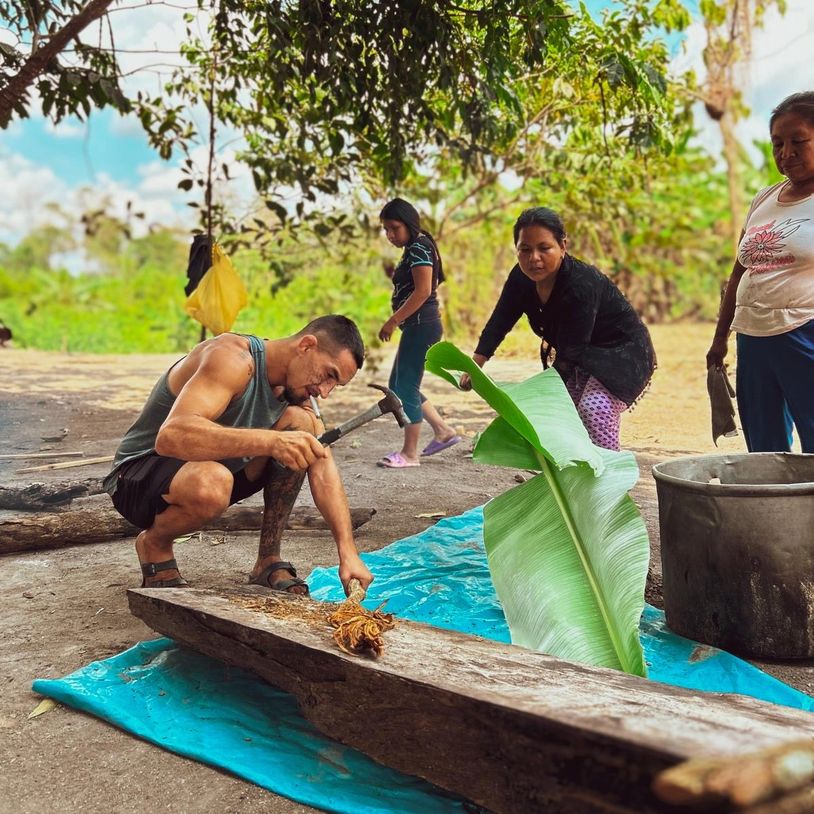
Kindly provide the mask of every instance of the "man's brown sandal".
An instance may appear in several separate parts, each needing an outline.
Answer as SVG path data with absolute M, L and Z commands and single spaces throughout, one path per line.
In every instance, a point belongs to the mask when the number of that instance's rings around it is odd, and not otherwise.
M 296 571 L 294 567 L 290 562 L 283 561 L 279 561 L 270 564 L 265 568 L 255 577 L 250 577 L 249 584 L 256 584 L 269 589 L 295 595 L 289 589 L 296 586 L 304 586 L 305 590 L 304 594 L 299 595 L 309 596 L 310 592 L 308 585 L 303 579 L 297 577 Z M 276 570 L 284 570 L 288 571 L 293 575 L 293 579 L 283 579 L 273 583 L 269 582 L 269 578 Z
M 148 577 L 154 577 L 159 571 L 178 570 L 177 562 L 174 558 L 160 563 L 151 563 L 141 564 L 141 570 L 143 575 L 143 579 L 141 587 L 158 588 L 189 587 L 189 583 L 184 578 L 180 576 L 171 579 L 154 581 L 148 585 L 146 581 Z

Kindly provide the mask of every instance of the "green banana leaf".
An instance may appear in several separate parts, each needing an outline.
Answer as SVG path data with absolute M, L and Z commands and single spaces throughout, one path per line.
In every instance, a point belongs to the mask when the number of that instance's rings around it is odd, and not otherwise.
M 467 357 L 450 343 L 438 343 L 427 353 L 427 368 L 457 385 L 454 372 L 468 372 L 474 389 L 500 414 L 479 438 L 474 457 L 483 462 L 540 471 L 539 475 L 489 502 L 484 509 L 484 538 L 490 570 L 514 643 L 570 660 L 604 666 L 643 676 L 647 673 L 637 628 L 643 608 L 649 552 L 647 530 L 629 494 L 639 475 L 633 454 L 599 449 L 590 441 L 558 372 L 549 369 L 519 384 L 498 386 Z
M 552 369 L 540 373 L 523 383 L 498 385 L 476 365 L 474 361 L 449 342 L 441 342 L 432 346 L 427 352 L 425 368 L 458 387 L 459 373 L 466 372 L 471 376 L 474 390 L 530 445 L 529 454 L 538 453 L 544 456 L 558 468 L 576 464 L 588 465 L 596 474 L 602 471 L 603 463 L 599 451 L 592 443 L 569 397 L 559 374 Z M 562 402 L 563 394 L 572 406 L 570 410 L 559 409 L 557 405 Z M 524 464 L 495 461 L 495 464 L 525 468 Z

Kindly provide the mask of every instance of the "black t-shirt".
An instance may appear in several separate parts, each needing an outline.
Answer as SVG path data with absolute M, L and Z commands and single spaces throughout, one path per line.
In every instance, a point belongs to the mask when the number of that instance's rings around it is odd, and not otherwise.
M 393 312 L 397 311 L 407 300 L 415 289 L 413 268 L 419 266 L 432 266 L 432 286 L 430 295 L 418 310 L 401 324 L 408 325 L 440 318 L 440 314 L 436 292 L 439 281 L 439 258 L 430 239 L 424 235 L 419 235 L 417 239 L 409 243 L 405 248 L 401 259 L 392 277 L 393 289 L 391 300 Z
M 580 367 L 601 382 L 615 396 L 630 405 L 641 394 L 652 376 L 656 359 L 649 332 L 628 301 L 611 280 L 592 266 L 566 255 L 558 271 L 553 289 L 547 303 L 541 304 L 534 283 L 516 266 L 511 270 L 492 314 L 481 334 L 475 353 L 490 358 L 521 315 L 525 314 L 534 333 L 543 339 L 543 360 L 546 364 L 547 345 L 556 351 L 554 366 L 566 381 L 575 367 Z

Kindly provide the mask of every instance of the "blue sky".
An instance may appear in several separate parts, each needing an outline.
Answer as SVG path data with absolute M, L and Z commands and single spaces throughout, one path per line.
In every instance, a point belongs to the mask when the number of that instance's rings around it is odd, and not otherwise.
M 148 222 L 176 223 L 184 229 L 193 226 L 196 219 L 176 185 L 180 177 L 176 162 L 166 163 L 149 147 L 137 121 L 106 110 L 94 112 L 86 123 L 72 119 L 55 126 L 40 115 L 15 123 L 6 131 L 0 131 L 0 217 L 0 241 L 15 243 L 32 224 L 47 218 L 46 203 L 56 202 L 65 207 L 90 205 L 105 199 L 122 208 L 127 200 L 146 213 Z M 755 32 L 753 46 L 754 62 L 747 80 L 745 99 L 754 114 L 738 126 L 742 142 L 749 144 L 753 138 L 764 138 L 769 109 L 788 93 L 814 87 L 814 72 L 805 43 L 814 42 L 814 2 L 810 0 L 788 0 L 784 18 L 772 11 L 767 15 L 764 29 Z M 174 51 L 185 34 L 180 9 L 160 5 L 113 14 L 117 47 L 124 50 L 160 49 Z M 704 31 L 697 23 L 685 33 L 683 47 L 675 42 L 676 69 L 690 67 L 702 73 L 700 54 Z M 701 127 L 700 141 L 714 153 L 720 147 L 715 127 L 700 112 L 696 119 Z M 162 80 L 150 71 L 134 76 L 127 90 L 139 87 L 156 91 Z M 607 0 L 589 0 L 588 7 L 595 12 L 607 5 Z M 138 59 L 156 60 L 156 57 L 127 56 L 130 68 L 138 67 Z M 245 178 L 241 179 L 244 195 L 251 190 Z M 691 10 L 698 7 L 695 0 L 686 3 Z M 172 62 L 172 54 L 161 57 L 163 62 Z
M 148 144 L 142 131 L 137 127 L 122 127 L 121 116 L 109 109 L 93 112 L 86 123 L 73 119 L 55 128 L 48 120 L 40 118 L 18 121 L 3 138 L 4 146 L 35 164 L 49 168 L 69 186 L 92 183 L 99 173 L 104 173 L 127 185 L 136 185 L 140 179 L 138 167 L 156 160 L 158 155 Z

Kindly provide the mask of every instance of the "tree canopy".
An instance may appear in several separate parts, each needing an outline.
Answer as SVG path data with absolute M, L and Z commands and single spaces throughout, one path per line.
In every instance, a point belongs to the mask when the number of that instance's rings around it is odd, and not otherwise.
M 558 143 L 577 134 L 585 151 L 609 155 L 618 138 L 634 150 L 669 149 L 675 124 L 675 100 L 666 80 L 668 53 L 653 32 L 679 28 L 689 21 L 680 0 L 623 0 L 598 23 L 582 5 L 576 8 L 560 0 L 420 0 L 376 4 L 364 0 L 218 0 L 212 5 L 198 0 L 198 10 L 187 12 L 188 34 L 181 48 L 188 64 L 176 70 L 161 94 L 125 96 L 108 12 L 118 7 L 126 15 L 126 7 L 110 1 L 2 0 L 0 6 L 17 36 L 17 46 L 3 46 L 3 69 L 0 73 L 0 125 L 28 113 L 35 102 L 56 121 L 70 114 L 87 115 L 92 108 L 109 105 L 137 113 L 150 141 L 164 158 L 216 138 L 219 132 L 237 133 L 244 143 L 237 157 L 247 165 L 267 215 L 252 222 L 260 235 L 308 212 L 320 194 L 337 195 L 360 181 L 378 188 L 393 188 L 415 169 L 442 156 L 467 172 L 493 168 L 509 154 L 529 160 L 539 142 Z M 187 154 L 182 188 L 206 187 L 206 180 Z M 190 115 L 203 104 L 212 112 L 212 133 L 197 133 Z M 344 224 L 339 216 L 322 220 L 324 233 Z M 210 20 L 204 39 L 198 33 L 202 14 Z M 238 231 L 221 211 L 222 229 Z M 25 95 L 33 83 L 38 96 Z

